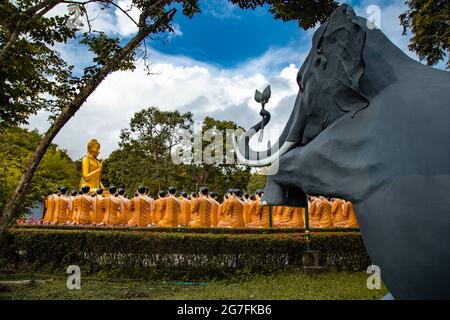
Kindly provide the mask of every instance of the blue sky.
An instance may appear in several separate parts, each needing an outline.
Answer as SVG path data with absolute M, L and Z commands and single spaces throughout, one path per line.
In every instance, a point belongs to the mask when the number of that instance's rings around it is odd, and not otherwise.
M 219 65 L 226 68 L 233 67 L 248 59 L 261 55 L 271 47 L 284 47 L 294 43 L 298 43 L 305 32 L 299 28 L 298 23 L 294 21 L 286 22 L 274 19 L 272 14 L 268 13 L 268 6 L 260 7 L 255 10 L 243 10 L 234 6 L 227 7 L 228 1 L 217 1 L 201 2 L 202 13 L 195 15 L 191 20 L 179 13 L 175 18 L 174 22 L 179 25 L 183 35 L 172 39 L 170 43 L 155 42 L 154 48 L 166 54 L 187 55 L 194 59 Z
M 232 120 L 246 128 L 259 121 L 259 106 L 253 99 L 255 89 L 262 89 L 269 83 L 272 88 L 272 96 L 267 108 L 272 114 L 272 119 L 266 130 L 265 138 L 260 149 L 264 149 L 268 140 L 276 140 L 290 114 L 298 89 L 295 79 L 297 72 L 310 49 L 313 30 L 303 31 L 295 21 L 287 22 L 275 20 L 265 7 L 254 10 L 242 10 L 224 0 L 200 0 L 202 12 L 189 20 L 179 10 L 174 19 L 175 33 L 147 42 L 152 75 L 147 75 L 143 61 L 139 60 L 135 71 L 117 72 L 107 77 L 77 113 L 58 134 L 54 142 L 68 151 L 72 158 L 79 159 L 84 155 L 86 143 L 92 138 L 97 138 L 102 146 L 100 157 L 105 158 L 117 147 L 120 130 L 127 127 L 134 113 L 146 107 L 155 106 L 163 110 L 192 111 L 196 121 L 200 121 L 207 115 L 222 120 Z M 357 15 L 367 18 L 370 5 L 377 5 L 380 9 L 380 27 L 390 40 L 413 59 L 418 58 L 408 50 L 409 35 L 403 36 L 398 16 L 407 9 L 403 0 L 361 0 L 351 2 Z M 119 10 L 102 11 L 93 4 L 89 7 L 90 17 L 96 17 L 92 27 L 127 40 L 136 32 L 136 28 Z M 56 46 L 62 56 L 79 71 L 92 62 L 92 56 L 85 48 L 73 41 L 65 45 Z M 48 113 L 40 112 L 31 118 L 29 126 L 43 132 L 48 128 Z M 65 5 L 58 5 L 52 15 L 67 13 Z M 115 0 L 126 7 L 130 0 Z M 139 14 L 135 9 L 129 13 L 135 17 Z M 444 62 L 436 67 L 443 68 Z

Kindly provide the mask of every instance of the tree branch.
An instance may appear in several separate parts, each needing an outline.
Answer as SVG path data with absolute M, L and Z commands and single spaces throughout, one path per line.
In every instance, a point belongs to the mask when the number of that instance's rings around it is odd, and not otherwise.
M 29 8 L 23 12 L 25 14 L 29 16 L 33 16 L 40 10 L 48 7 L 52 8 L 62 1 L 63 0 L 45 0 Z M 47 11 L 50 9 L 46 10 Z
M 16 41 L 18 38 L 20 31 L 19 32 L 20 28 L 21 22 L 19 21 L 15 29 L 12 33 L 9 40 L 3 48 L 0 54 L 0 64 L 4 60 L 10 51 L 13 45 Z
M 117 8 L 118 9 L 123 13 L 137 26 L 138 26 L 138 23 L 129 15 L 127 10 L 125 10 L 117 4 L 115 3 L 111 0 L 90 0 L 82 2 L 66 0 L 62 0 L 61 3 L 72 4 L 78 4 L 84 6 L 87 4 L 95 2 L 97 3 L 110 4 Z
M 93 0 L 81 1 L 59 0 L 47 0 L 37 4 L 22 12 L 18 10 L 17 14 L 21 15 L 25 14 L 31 18 L 29 21 L 31 22 L 44 15 L 52 9 L 57 5 L 61 3 L 72 4 L 77 4 L 85 8 L 85 5 L 91 3 L 102 3 L 111 4 L 122 12 L 137 26 L 139 26 L 137 22 L 128 14 L 127 10 L 125 10 L 111 0 Z M 3 61 L 9 53 L 19 36 L 22 31 L 23 24 L 20 19 L 11 34 L 10 38 L 6 44 L 3 48 L 0 54 L 0 63 L 4 62 Z M 150 7 L 151 9 L 162 1 L 160 0 Z M 88 18 L 88 24 L 90 31 L 91 29 L 90 22 Z M 84 9 L 87 17 L 87 9 Z

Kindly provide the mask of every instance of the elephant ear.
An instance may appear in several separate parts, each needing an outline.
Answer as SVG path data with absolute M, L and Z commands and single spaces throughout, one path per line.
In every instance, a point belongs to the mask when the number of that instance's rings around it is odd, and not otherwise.
M 316 65 L 322 65 L 322 75 L 331 83 L 334 102 L 343 112 L 352 112 L 353 116 L 359 111 L 367 107 L 369 103 L 360 91 L 360 79 L 364 72 L 363 49 L 365 44 L 366 32 L 357 22 L 357 18 L 353 10 L 347 5 L 342 5 L 334 11 L 318 38 L 316 47 L 317 55 Z

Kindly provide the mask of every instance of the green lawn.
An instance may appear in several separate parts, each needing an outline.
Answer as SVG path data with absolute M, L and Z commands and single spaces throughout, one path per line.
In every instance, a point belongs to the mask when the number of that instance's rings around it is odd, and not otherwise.
M 0 280 L 49 279 L 54 279 L 48 283 L 36 282 L 31 285 L 0 285 L 0 299 L 168 299 L 172 300 L 191 299 L 379 299 L 388 293 L 384 286 L 379 290 L 369 290 L 366 286 L 366 280 L 369 275 L 363 272 L 325 272 L 316 276 L 310 276 L 298 271 L 286 271 L 265 276 L 258 275 L 242 278 L 235 277 L 227 280 L 216 280 L 205 283 L 189 283 L 172 281 L 168 282 L 160 281 L 142 281 L 118 279 L 109 280 L 91 276 L 82 277 L 81 290 L 69 290 L 66 286 L 66 277 L 62 275 L 49 275 L 41 274 L 32 276 L 25 274 L 0 274 Z

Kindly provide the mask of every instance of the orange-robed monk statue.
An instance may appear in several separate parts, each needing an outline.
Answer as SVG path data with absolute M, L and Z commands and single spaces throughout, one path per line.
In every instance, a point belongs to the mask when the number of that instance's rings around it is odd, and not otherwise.
M 103 161 L 99 161 L 97 158 L 100 152 L 100 144 L 95 138 L 89 141 L 87 148 L 87 154 L 82 160 L 82 174 L 80 182 L 80 186 L 86 185 L 90 187 L 90 193 L 93 194 L 96 192 L 97 188 L 101 188 L 104 189 L 103 185 L 100 182 L 103 170 Z

